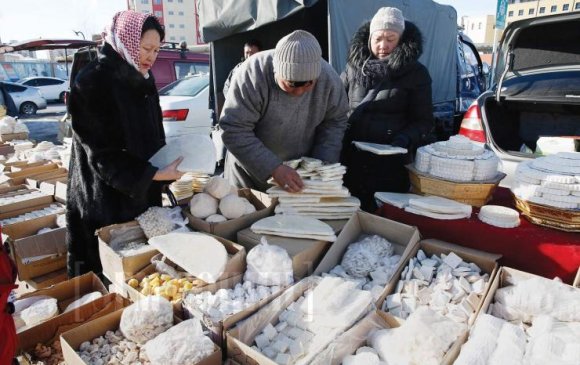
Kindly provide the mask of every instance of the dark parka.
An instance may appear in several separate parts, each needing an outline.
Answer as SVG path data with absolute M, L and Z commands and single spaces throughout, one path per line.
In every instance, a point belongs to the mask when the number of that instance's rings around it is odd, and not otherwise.
M 101 269 L 95 230 L 108 225 L 130 221 L 151 206 L 161 205 L 161 183 L 152 180 L 157 170 L 147 160 L 165 144 L 159 98 L 152 75 L 147 79 L 118 55 L 109 45 L 105 44 L 98 59 L 89 64 L 79 73 L 71 90 L 69 108 L 72 118 L 73 138 L 67 195 L 68 263 L 69 275 L 77 275 L 91 270 L 98 273 Z
M 351 42 L 347 66 L 341 77 L 348 95 L 350 108 L 349 127 L 345 135 L 342 161 L 348 168 L 345 183 L 354 195 L 361 199 L 363 210 L 374 210 L 374 191 L 407 192 L 409 187 L 409 181 L 404 165 L 410 162 L 412 155 L 379 156 L 358 150 L 352 145 L 352 141 L 360 141 L 387 144 L 406 148 L 411 151 L 419 145 L 424 137 L 433 127 L 431 88 L 431 80 L 428 70 L 418 60 L 422 52 L 422 37 L 420 31 L 413 23 L 405 21 L 405 30 L 396 49 L 384 60 L 375 59 L 369 48 L 369 22 L 360 27 Z M 378 89 L 371 100 L 361 103 L 372 89 Z M 355 111 L 360 104 L 362 109 Z

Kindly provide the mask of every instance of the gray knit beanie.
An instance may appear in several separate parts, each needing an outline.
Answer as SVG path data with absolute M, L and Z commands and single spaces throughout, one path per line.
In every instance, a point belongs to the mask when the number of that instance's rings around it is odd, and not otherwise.
M 399 9 L 391 7 L 381 7 L 377 12 L 372 19 L 370 24 L 370 28 L 369 39 L 373 32 L 380 30 L 390 30 L 395 32 L 400 35 L 404 32 L 405 26 L 405 20 L 402 13 Z
M 317 79 L 321 71 L 321 58 L 322 54 L 320 45 L 314 36 L 308 32 L 303 30 L 297 30 L 280 39 L 276 46 L 273 59 L 274 73 L 282 79 L 290 81 L 308 81 Z

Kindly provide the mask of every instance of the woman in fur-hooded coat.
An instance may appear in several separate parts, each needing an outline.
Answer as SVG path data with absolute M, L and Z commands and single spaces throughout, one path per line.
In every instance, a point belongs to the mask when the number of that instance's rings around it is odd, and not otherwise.
M 147 162 L 165 143 L 159 98 L 152 75 L 149 70 L 154 61 L 164 33 L 158 21 L 150 14 L 144 14 L 132 11 L 124 11 L 116 14 L 105 38 L 105 43 L 98 58 L 80 71 L 71 89 L 69 108 L 72 118 L 73 138 L 67 195 L 67 223 L 68 273 L 71 277 L 91 271 L 98 273 L 102 272 L 95 230 L 112 224 L 130 221 L 150 207 L 161 205 L 161 181 L 175 179 L 166 168 L 158 169 Z
M 344 142 L 342 161 L 347 167 L 345 183 L 352 193 L 360 199 L 364 210 L 371 211 L 375 209 L 373 194 L 378 191 L 407 192 L 409 188 L 409 177 L 404 165 L 411 162 L 413 151 L 433 126 L 431 91 L 431 80 L 428 70 L 418 60 L 422 52 L 422 36 L 419 30 L 413 23 L 404 20 L 401 12 L 395 8 L 381 8 L 371 21 L 361 26 L 355 34 L 351 43 L 346 69 L 341 76 L 349 98 L 350 116 Z M 351 142 L 359 141 L 390 145 L 407 149 L 410 153 L 387 156 L 381 156 L 359 150 Z M 377 50 L 377 54 L 373 53 L 371 44 L 373 35 L 379 42 L 384 30 L 386 34 L 399 33 L 398 41 L 389 51 Z

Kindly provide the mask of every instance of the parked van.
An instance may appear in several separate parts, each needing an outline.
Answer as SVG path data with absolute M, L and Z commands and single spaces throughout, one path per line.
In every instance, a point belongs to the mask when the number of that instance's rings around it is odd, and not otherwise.
M 161 49 L 155 62 L 151 70 L 155 78 L 157 89 L 160 89 L 174 81 L 181 79 L 189 75 L 204 73 L 209 73 L 209 53 L 194 52 L 186 48 L 177 49 L 172 42 L 173 47 Z

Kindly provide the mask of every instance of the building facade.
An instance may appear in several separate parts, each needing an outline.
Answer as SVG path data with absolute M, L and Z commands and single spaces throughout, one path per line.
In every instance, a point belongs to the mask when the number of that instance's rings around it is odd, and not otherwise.
M 463 32 L 477 45 L 492 45 L 494 37 L 495 15 L 485 15 L 483 16 L 465 16 L 461 17 L 461 27 L 463 28 Z
M 580 0 L 509 0 L 506 19 L 506 23 L 510 23 L 518 20 L 541 16 L 565 13 L 576 11 L 580 11 Z
M 159 18 L 165 29 L 166 34 L 165 41 L 178 43 L 184 41 L 190 46 L 193 45 L 203 44 L 199 33 L 198 20 L 198 16 L 195 0 L 128 0 L 128 8 L 137 11 L 147 13 L 152 13 Z

